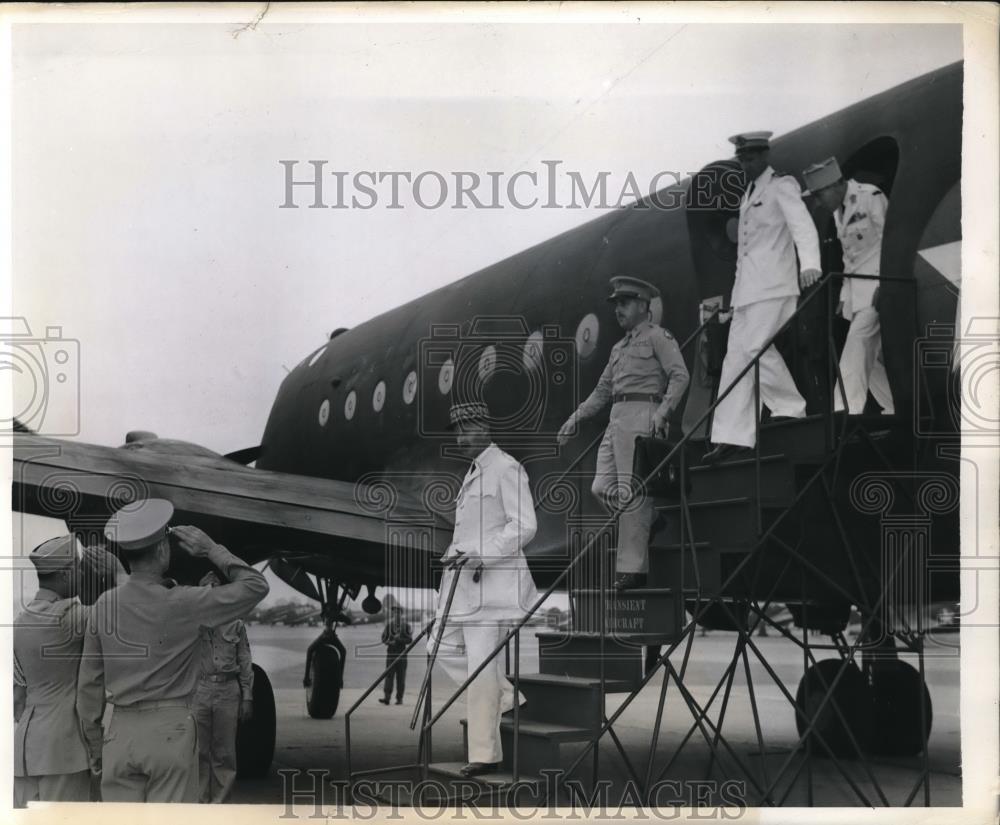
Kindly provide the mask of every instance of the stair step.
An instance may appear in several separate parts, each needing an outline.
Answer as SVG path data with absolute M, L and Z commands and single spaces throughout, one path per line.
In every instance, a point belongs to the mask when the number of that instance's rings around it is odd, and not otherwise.
M 756 461 L 751 457 L 710 465 L 702 465 L 691 468 L 692 488 L 687 500 L 691 503 L 702 502 L 733 497 L 752 496 L 756 488 Z M 771 500 L 789 505 L 797 493 L 794 465 L 784 454 L 761 456 L 760 467 L 760 477 L 761 489 L 766 491 Z
M 664 642 L 675 640 L 682 626 L 683 613 L 681 607 L 683 600 L 678 591 L 668 588 L 638 588 L 620 592 L 610 591 L 604 592 L 595 588 L 581 588 L 570 592 L 574 603 L 573 630 L 599 632 L 603 618 L 603 630 L 610 635 L 633 634 L 661 638 Z
M 557 743 L 586 741 L 591 738 L 599 727 L 589 727 L 521 718 L 519 722 L 519 738 L 529 737 L 543 739 Z M 513 718 L 503 716 L 500 725 L 502 734 L 505 730 L 512 734 L 514 726 Z M 468 723 L 468 719 L 462 718 L 459 723 L 465 728 Z
M 514 775 L 508 771 L 501 770 L 494 773 L 485 774 L 473 777 L 462 776 L 461 769 L 466 763 L 458 762 L 435 762 L 428 765 L 429 773 L 435 776 L 450 780 L 458 780 L 464 783 L 475 782 L 493 791 L 499 791 L 515 786 Z M 529 776 L 520 771 L 517 786 L 538 792 L 544 789 L 544 778 L 536 776 Z
M 560 768 L 561 759 L 561 745 L 586 742 L 595 736 L 599 727 L 590 728 L 572 725 L 521 719 L 519 725 L 517 743 L 518 774 L 532 776 L 541 775 L 544 770 Z M 515 748 L 514 724 L 512 719 L 504 718 L 500 725 L 500 736 L 503 755 L 503 767 L 512 773 Z M 465 746 L 468 754 L 468 722 L 463 718 L 462 723 Z
M 683 545 L 663 540 L 662 531 L 658 530 L 652 537 L 650 543 L 648 584 L 652 587 L 668 587 L 674 589 L 691 591 L 700 589 L 704 593 L 714 592 L 720 582 L 720 572 L 719 549 L 704 541 L 694 542 L 693 553 L 689 542 Z
M 602 666 L 601 639 L 599 633 L 574 631 L 545 631 L 536 633 L 539 645 L 539 670 L 544 674 L 574 676 L 600 679 Z M 606 681 L 617 688 L 616 692 L 625 692 L 637 686 L 642 680 L 642 645 L 648 642 L 641 637 L 619 635 L 605 636 L 603 643 L 603 670 Z
M 591 677 L 578 677 L 555 674 L 528 674 L 519 676 L 519 689 L 525 697 L 526 705 L 522 706 L 519 716 L 522 723 L 527 720 L 582 726 L 600 726 L 603 716 L 603 705 L 600 688 L 600 678 Z M 624 682 L 606 682 L 606 692 L 627 692 L 629 686 Z M 504 718 L 513 720 L 513 713 L 507 713 Z M 513 683 L 513 678 L 508 674 L 508 680 Z
M 754 498 L 748 495 L 689 504 L 690 522 L 685 531 L 687 538 L 708 542 L 714 547 L 737 547 L 752 546 L 758 536 L 757 512 Z M 665 517 L 653 538 L 654 543 L 678 543 L 681 539 L 681 505 L 674 504 L 657 508 Z M 761 500 L 762 528 L 766 529 L 771 520 L 787 507 L 769 497 Z

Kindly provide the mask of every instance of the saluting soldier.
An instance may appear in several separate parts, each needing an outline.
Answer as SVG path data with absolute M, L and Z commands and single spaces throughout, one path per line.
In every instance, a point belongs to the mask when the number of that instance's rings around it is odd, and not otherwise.
M 253 674 L 250 647 L 244 621 L 237 619 L 219 626 L 201 628 L 201 674 L 194 696 L 193 706 L 198 727 L 200 798 L 201 803 L 222 803 L 228 798 L 236 778 L 237 765 L 236 746 L 238 722 L 250 719 L 253 713 Z M 204 587 L 218 587 L 222 583 L 216 571 L 209 571 L 198 583 Z
M 882 242 L 888 200 L 878 187 L 851 179 L 845 180 L 836 158 L 831 157 L 804 170 L 803 174 L 808 191 L 804 195 L 814 195 L 827 210 L 832 212 L 843 253 L 845 272 L 879 276 Z M 883 358 L 879 312 L 876 306 L 879 286 L 878 280 L 845 277 L 840 293 L 838 311 L 851 323 L 839 363 L 845 392 L 834 386 L 835 411 L 843 411 L 845 394 L 849 414 L 863 413 L 869 389 L 886 415 L 894 414 L 893 399 Z
M 97 601 L 88 621 L 77 695 L 77 709 L 95 773 L 103 771 L 101 788 L 104 801 L 197 802 L 199 795 L 197 729 L 190 705 L 200 672 L 200 627 L 222 625 L 248 613 L 269 591 L 265 577 L 193 526 L 168 527 L 174 508 L 166 500 L 150 499 L 128 505 L 113 515 L 106 529 L 107 539 L 127 555 L 131 571 L 129 581 L 115 589 L 113 604 L 105 593 Z M 171 538 L 176 539 L 179 550 L 209 561 L 229 582 L 214 588 L 169 585 L 163 578 L 170 561 Z M 107 732 L 102 729 L 106 691 L 114 710 Z
M 612 403 L 609 423 L 598 451 L 595 476 L 591 491 L 602 502 L 614 507 L 627 501 L 633 490 L 633 460 L 636 436 L 656 434 L 666 439 L 670 416 L 679 404 L 689 382 L 689 374 L 677 343 L 669 332 L 650 321 L 649 303 L 661 293 L 652 284 L 634 277 L 618 276 L 611 279 L 612 292 L 607 300 L 615 304 L 616 319 L 627 334 L 612 348 L 609 360 L 595 388 L 561 427 L 558 434 L 559 445 L 565 444 L 581 420 L 595 415 L 608 404 Z M 619 519 L 615 588 L 619 590 L 643 586 L 648 570 L 648 545 L 653 513 L 651 501 L 643 501 L 625 509 Z
M 65 536 L 46 541 L 34 549 L 29 557 L 37 572 L 39 588 L 33 599 L 15 621 L 13 630 L 15 731 L 14 752 L 14 806 L 23 807 L 30 801 L 90 801 L 90 774 L 87 749 L 81 734 L 75 704 L 78 672 L 84 639 L 84 608 L 77 598 L 79 577 L 75 537 Z
M 796 310 L 800 287 L 811 286 L 821 277 L 818 232 L 801 198 L 801 190 L 794 177 L 776 174 L 769 161 L 771 131 L 737 134 L 729 139 L 736 147 L 736 157 L 749 183 L 740 205 L 737 267 L 730 302 L 732 318 L 719 386 L 722 395 L 738 374 L 760 354 L 762 349 Z M 754 373 L 752 367 L 720 402 L 714 413 L 711 436 L 714 447 L 704 458 L 711 463 L 754 447 L 756 439 L 756 417 L 761 412 L 755 408 Z M 780 354 L 772 344 L 759 359 L 760 401 L 770 409 L 773 418 L 804 418 L 807 406 Z

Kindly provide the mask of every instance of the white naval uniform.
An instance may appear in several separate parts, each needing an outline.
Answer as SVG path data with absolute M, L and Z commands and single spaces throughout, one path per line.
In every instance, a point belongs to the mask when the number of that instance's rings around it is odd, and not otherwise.
M 849 414 L 863 413 L 869 388 L 885 414 L 892 414 L 895 408 L 883 359 L 879 314 L 873 303 L 878 281 L 845 277 L 840 296 L 843 317 L 851 322 L 840 361 L 840 367 Z M 886 197 L 877 187 L 848 179 L 844 202 L 841 208 L 833 213 L 843 252 L 845 272 L 879 276 L 883 233 L 888 202 Z M 835 410 L 844 411 L 843 396 L 838 385 L 835 391 Z
M 820 269 L 819 243 L 816 228 L 801 198 L 801 190 L 794 177 L 777 175 L 770 166 L 749 187 L 740 207 L 738 260 L 731 300 L 733 315 L 719 386 L 720 396 L 795 311 L 799 291 L 797 251 L 801 269 Z M 752 447 L 755 441 L 754 378 L 754 370 L 750 369 L 715 410 L 711 438 L 714 443 Z M 806 405 L 784 361 L 772 344 L 760 360 L 760 400 L 776 416 L 804 417 Z
M 475 460 L 462 485 L 457 499 L 454 533 L 446 558 L 461 552 L 470 558 L 461 572 L 436 659 L 456 685 L 462 684 L 499 644 L 511 623 L 521 618 L 538 597 L 522 548 L 532 539 L 537 528 L 534 507 L 525 470 L 515 459 L 491 443 Z M 500 715 L 514 706 L 514 691 L 505 674 L 505 657 L 501 652 L 479 675 L 467 689 L 468 762 L 501 762 Z M 440 632 L 444 608 L 454 572 L 447 570 L 442 578 L 434 632 L 428 639 L 429 651 Z M 473 582 L 475 570 L 482 565 L 479 582 Z

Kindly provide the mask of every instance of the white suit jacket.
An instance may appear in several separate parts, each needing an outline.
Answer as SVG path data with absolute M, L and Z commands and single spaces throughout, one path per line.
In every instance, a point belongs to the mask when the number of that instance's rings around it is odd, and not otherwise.
M 800 293 L 796 255 L 797 249 L 801 269 L 820 269 L 818 234 L 814 223 L 802 200 L 800 187 L 794 177 L 777 175 L 769 166 L 756 180 L 744 196 L 740 209 L 737 270 L 730 305 L 735 308 L 770 299 L 796 296 Z
M 879 275 L 883 233 L 888 202 L 886 197 L 877 187 L 848 179 L 843 208 L 834 212 L 834 218 L 843 253 L 845 273 L 858 273 L 870 275 Z M 843 316 L 849 321 L 857 311 L 872 306 L 875 291 L 878 285 L 877 281 L 845 278 L 839 298 L 843 303 Z
M 444 557 L 449 559 L 460 551 L 469 558 L 461 574 L 447 623 L 504 621 L 522 618 L 538 597 L 522 548 L 534 537 L 537 524 L 526 470 L 512 457 L 491 443 L 477 458 L 464 480 L 457 498 L 453 539 Z M 439 618 L 447 598 L 453 573 L 447 571 L 442 578 L 438 610 Z M 482 565 L 479 582 L 474 581 L 475 570 Z

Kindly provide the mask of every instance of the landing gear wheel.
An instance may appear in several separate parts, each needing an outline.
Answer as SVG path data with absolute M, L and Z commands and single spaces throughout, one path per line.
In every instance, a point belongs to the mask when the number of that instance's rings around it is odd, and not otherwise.
M 306 691 L 306 702 L 309 715 L 313 718 L 328 719 L 333 717 L 338 706 L 341 688 L 342 664 L 339 650 L 330 645 L 322 644 L 316 649 L 310 664 L 310 684 Z
M 274 754 L 276 735 L 276 712 L 273 691 L 269 680 L 264 670 L 254 663 L 253 668 L 253 696 L 254 712 L 250 719 L 238 725 L 236 744 L 237 766 L 237 776 L 241 778 L 262 778 L 268 774 Z
M 896 659 L 873 661 L 871 673 L 871 693 L 874 712 L 869 748 L 872 753 L 890 756 L 911 756 L 919 754 L 924 748 L 929 737 L 932 725 L 932 705 L 929 692 L 918 671 L 906 662 Z M 921 734 L 921 690 L 924 698 L 924 724 Z
M 808 738 L 814 753 L 826 757 L 830 752 L 837 757 L 854 756 L 858 753 L 851 741 L 848 728 L 861 749 L 867 744 L 867 735 L 870 725 L 870 695 L 864 678 L 859 668 L 852 661 L 846 668 L 831 696 L 820 712 L 819 717 Z M 800 682 L 796 695 L 796 704 L 805 711 L 805 718 L 796 711 L 796 726 L 800 736 L 804 733 L 827 694 L 843 663 L 840 659 L 826 659 L 808 669 Z M 834 701 L 840 713 L 839 717 L 833 706 Z M 841 721 L 841 715 L 847 724 L 847 728 Z

